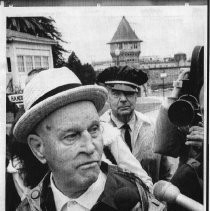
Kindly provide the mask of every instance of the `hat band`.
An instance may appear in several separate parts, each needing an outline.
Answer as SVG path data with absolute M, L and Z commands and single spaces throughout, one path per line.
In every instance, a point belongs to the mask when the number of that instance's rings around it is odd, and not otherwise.
M 112 80 L 114 81 L 106 81 L 105 84 L 125 84 L 134 86 L 138 88 L 139 88 L 139 85 L 136 84 L 131 82 L 120 80 L 114 80 L 116 81 Z
M 82 85 L 78 83 L 74 83 L 72 84 L 68 84 L 57 87 L 54 89 L 46 93 L 35 101 L 30 107 L 29 109 L 31 108 L 42 101 L 48 98 L 61 92 L 65 91 L 69 89 L 72 89 L 80 86 Z

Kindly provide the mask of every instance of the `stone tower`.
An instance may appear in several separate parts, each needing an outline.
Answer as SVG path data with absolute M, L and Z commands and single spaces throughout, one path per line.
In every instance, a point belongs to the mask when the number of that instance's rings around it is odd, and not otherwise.
M 112 57 L 113 62 L 117 65 L 129 65 L 134 66 L 138 65 L 139 61 L 139 57 L 141 52 L 141 44 L 142 40 L 139 39 L 134 31 L 131 27 L 129 23 L 124 16 L 119 24 L 117 29 L 112 39 L 108 44 L 110 44 L 110 53 Z

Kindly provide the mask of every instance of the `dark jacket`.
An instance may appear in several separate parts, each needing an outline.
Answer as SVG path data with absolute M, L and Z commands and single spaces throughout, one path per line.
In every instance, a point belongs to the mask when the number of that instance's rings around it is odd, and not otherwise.
M 134 174 L 124 171 L 116 166 L 109 166 L 105 163 L 102 162 L 101 169 L 107 176 L 105 187 L 103 192 L 96 203 L 91 210 L 94 211 L 112 211 L 123 210 L 116 207 L 114 200 L 116 191 L 123 187 L 127 187 L 133 191 L 138 197 L 139 202 L 135 210 L 145 210 L 143 211 L 152 210 L 156 211 L 159 210 L 164 210 L 164 205 L 155 199 L 149 192 L 147 188 L 141 180 L 137 178 Z M 17 211 L 54 211 L 56 210 L 52 191 L 50 185 L 50 171 L 39 184 L 39 185 L 30 191 L 25 200 L 21 203 L 17 209 Z M 127 197 L 129 202 L 129 200 L 130 196 Z M 133 210 L 132 208 L 127 210 Z M 121 202 L 127 201 L 125 200 Z
M 18 205 L 19 203 L 20 205 L 21 200 L 19 195 L 18 194 L 14 183 L 13 176 L 12 174 L 7 172 L 6 175 L 6 200 L 5 198 L 6 211 L 14 211 Z M 12 199 L 12 204 L 11 202 Z

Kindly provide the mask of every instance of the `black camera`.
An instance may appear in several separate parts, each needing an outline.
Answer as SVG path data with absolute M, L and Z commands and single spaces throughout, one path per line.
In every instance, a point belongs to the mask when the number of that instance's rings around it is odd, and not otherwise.
M 191 125 L 189 126 L 198 125 L 198 123 L 202 121 L 198 100 L 200 91 L 202 86 L 203 86 L 204 70 L 203 66 L 204 60 L 204 47 L 202 46 L 196 46 L 193 51 L 192 54 L 190 71 L 187 79 L 182 80 L 182 87 L 180 91 L 179 99 L 170 106 L 168 112 L 168 116 L 170 121 L 175 125 L 179 127 L 186 126 Z
M 196 125 L 203 120 L 202 119 L 200 112 L 199 104 L 197 100 L 194 96 L 190 95 L 183 95 L 169 107 L 168 114 L 169 120 L 175 125 L 179 127 L 190 125 Z

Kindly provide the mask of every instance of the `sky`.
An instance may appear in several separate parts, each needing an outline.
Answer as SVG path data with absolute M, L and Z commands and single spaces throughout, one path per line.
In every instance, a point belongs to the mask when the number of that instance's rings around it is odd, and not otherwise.
M 199 45 L 205 45 L 206 41 L 207 22 L 206 7 L 178 6 L 172 6 L 168 7 L 119 7 L 87 8 L 85 9 L 77 8 L 73 11 L 54 12 L 51 16 L 55 21 L 56 28 L 62 33 L 62 38 L 69 43 L 62 44 L 64 48 L 70 51 L 74 51 L 79 58 L 83 63 L 97 61 L 111 60 L 110 52 L 108 43 L 112 38 L 123 16 L 125 16 L 139 38 L 144 41 L 141 44 L 141 56 L 159 56 L 163 57 L 172 56 L 176 53 L 182 52 L 186 53 L 188 58 L 191 56 L 194 46 Z M 69 53 L 64 56 L 68 57 Z
M 55 21 L 55 25 L 58 31 L 60 31 L 63 39 L 67 43 L 61 43 L 66 50 L 74 51 L 81 61 L 83 63 L 97 61 L 111 60 L 110 52 L 108 43 L 112 38 L 123 16 L 124 15 L 137 35 L 143 41 L 141 44 L 141 56 L 158 56 L 163 57 L 174 56 L 175 53 L 186 53 L 188 58 L 191 57 L 193 48 L 197 45 L 202 45 L 206 46 L 207 34 L 207 6 L 190 6 L 186 4 L 185 6 L 154 6 L 124 7 L 103 6 L 95 7 L 39 7 L 15 8 L 9 7 L 4 10 L 6 16 L 51 16 Z M 67 53 L 63 56 L 67 59 L 70 53 Z

